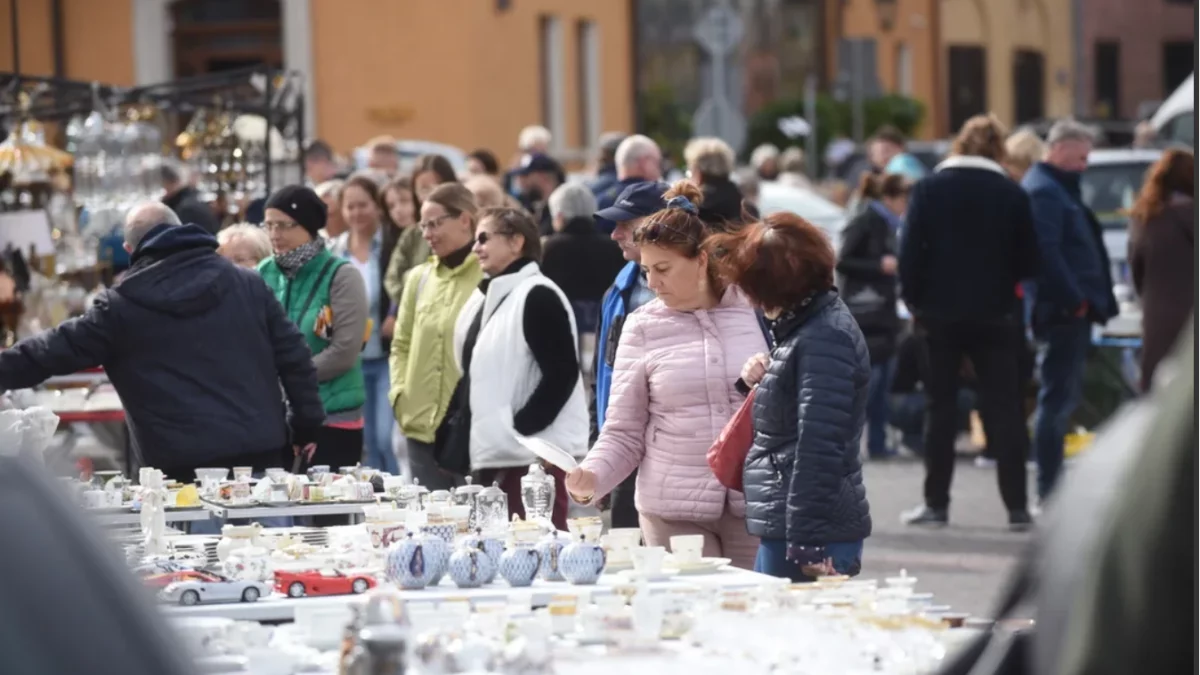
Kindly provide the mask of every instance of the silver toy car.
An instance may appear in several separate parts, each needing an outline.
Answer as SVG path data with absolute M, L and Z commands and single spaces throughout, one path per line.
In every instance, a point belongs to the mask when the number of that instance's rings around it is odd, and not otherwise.
M 159 592 L 159 599 L 188 606 L 204 603 L 239 602 L 255 602 L 261 597 L 272 592 L 272 585 L 266 582 L 234 580 L 209 572 L 199 572 L 198 578 L 172 583 Z

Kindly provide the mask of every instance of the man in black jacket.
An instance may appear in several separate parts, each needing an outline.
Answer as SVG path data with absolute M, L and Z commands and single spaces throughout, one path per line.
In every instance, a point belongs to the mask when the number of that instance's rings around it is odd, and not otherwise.
M 1018 373 L 1023 346 L 1017 332 L 1016 285 L 1037 273 L 1038 253 L 1029 198 L 998 163 L 1004 156 L 1005 131 L 992 116 L 977 116 L 967 122 L 956 140 L 952 156 L 937 167 L 936 173 L 914 185 L 901 238 L 899 271 L 902 298 L 925 333 L 929 347 L 930 371 L 927 383 L 929 418 L 925 448 L 926 476 L 923 505 L 903 515 L 906 523 L 939 526 L 948 522 L 949 493 L 954 469 L 958 389 L 963 359 L 968 357 L 975 369 L 989 449 L 996 458 L 999 487 L 1013 529 L 1029 527 L 1025 462 L 1028 444 Z
M 160 170 L 162 182 L 165 192 L 162 202 L 176 214 L 182 223 L 198 225 L 210 234 L 216 235 L 220 228 L 220 220 L 211 208 L 200 200 L 197 190 L 186 183 L 181 171 L 164 163 Z
M 217 240 L 194 224 L 182 225 L 177 215 L 161 204 L 147 203 L 133 209 L 125 225 L 126 246 L 133 264 L 119 283 L 101 295 L 86 313 L 0 352 L 0 390 L 32 387 L 49 378 L 103 365 L 125 408 L 139 465 L 159 468 L 173 478 L 190 481 L 197 466 L 251 466 L 260 471 L 279 464 L 287 445 L 307 452 L 324 418 L 312 356 L 302 337 L 256 272 L 239 268 L 216 253 Z M 280 394 L 281 383 L 290 408 L 290 430 L 287 407 Z

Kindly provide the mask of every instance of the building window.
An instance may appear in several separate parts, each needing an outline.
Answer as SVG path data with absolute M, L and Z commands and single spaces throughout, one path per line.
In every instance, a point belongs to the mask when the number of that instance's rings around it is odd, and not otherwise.
M 561 149 L 564 124 L 564 74 L 563 70 L 564 54 L 561 21 L 556 17 L 543 15 L 540 20 L 540 41 L 542 122 L 553 134 L 553 149 L 557 150 Z
M 1094 59 L 1094 83 L 1095 113 L 1099 118 L 1120 118 L 1120 43 L 1113 41 L 1099 41 L 1095 44 Z
M 254 0 L 246 2 L 229 2 L 222 0 L 177 0 L 170 5 L 173 22 L 172 38 L 175 58 L 175 76 L 185 77 L 264 64 L 276 68 L 283 67 L 282 13 L 279 0 Z
M 1163 60 L 1162 65 L 1163 87 L 1163 98 L 1168 96 L 1194 71 L 1195 47 L 1194 40 L 1167 42 L 1163 44 Z
M 578 147 L 587 148 L 597 141 L 600 134 L 601 118 L 600 51 L 598 28 L 592 21 L 582 20 L 577 23 L 577 66 L 578 70 L 577 85 L 579 124 L 578 129 L 579 137 Z
M 913 87 L 912 78 L 912 55 L 911 48 L 906 44 L 901 42 L 896 44 L 895 57 L 895 92 L 901 95 L 908 96 L 912 94 Z

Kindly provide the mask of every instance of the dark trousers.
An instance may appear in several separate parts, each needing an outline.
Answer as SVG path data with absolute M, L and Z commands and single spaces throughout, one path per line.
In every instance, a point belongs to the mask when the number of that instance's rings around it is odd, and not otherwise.
M 182 483 L 191 483 L 197 480 L 195 472 L 196 468 L 231 468 L 235 466 L 250 466 L 255 474 L 261 474 L 265 469 L 283 466 L 290 468 L 290 461 L 286 466 L 280 463 L 280 451 L 269 451 L 267 452 L 242 454 L 197 464 L 165 465 L 155 467 L 163 471 L 165 477 L 176 480 Z M 133 472 L 132 478 L 137 479 L 137 473 Z
M 1064 458 L 1064 438 L 1068 430 L 1070 419 L 1081 399 L 1088 352 L 1091 345 L 1091 323 L 1085 319 L 1074 319 L 1040 328 L 1039 338 L 1044 344 L 1040 366 L 1038 405 L 1034 436 L 1038 469 L 1037 483 L 1039 496 L 1043 500 L 1048 498 L 1058 478 Z
M 515 514 L 525 518 L 525 511 L 521 496 L 521 478 L 527 474 L 529 466 L 521 466 L 512 468 L 483 470 L 476 473 L 478 479 L 477 484 L 488 485 L 495 483 L 507 496 L 510 516 Z M 552 522 L 559 531 L 567 531 L 567 514 L 569 503 L 569 498 L 565 484 L 565 473 L 559 468 L 548 465 L 543 465 L 544 470 L 554 478 L 555 486 L 555 501 L 552 512 Z
M 337 472 L 340 467 L 357 465 L 362 461 L 364 446 L 364 431 L 360 429 L 350 429 L 322 426 L 316 436 L 316 448 L 312 461 L 306 465 L 302 465 L 302 471 L 312 465 L 329 465 L 331 472 Z M 349 524 L 350 520 L 348 516 L 334 515 L 332 516 L 312 516 L 312 525 L 320 527 Z
M 798 583 L 816 581 L 803 573 L 800 566 L 787 560 L 787 541 L 782 539 L 762 539 L 757 554 L 753 571 L 775 577 L 788 579 Z M 827 556 L 832 559 L 834 569 L 839 575 L 856 576 L 861 572 L 861 562 L 864 546 L 863 541 L 850 543 L 832 543 L 825 546 Z
M 640 528 L 639 514 L 635 505 L 635 498 L 637 471 L 635 470 L 610 493 L 611 515 L 611 528 Z
M 948 508 L 955 461 L 955 441 L 958 429 L 958 396 L 963 358 L 968 357 L 975 369 L 982 418 L 991 451 L 997 463 L 997 476 L 1001 496 L 1008 511 L 1024 510 L 1027 506 L 1025 462 L 1029 440 L 1024 421 L 1023 405 L 1017 375 L 1021 345 L 1017 340 L 1011 321 L 923 321 L 930 351 L 930 371 L 927 386 L 929 417 L 925 447 L 926 476 L 924 494 L 927 506 L 937 509 Z

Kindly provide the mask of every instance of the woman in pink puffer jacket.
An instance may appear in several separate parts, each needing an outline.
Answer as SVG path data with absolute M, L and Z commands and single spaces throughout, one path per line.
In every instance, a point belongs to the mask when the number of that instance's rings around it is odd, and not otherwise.
M 637 468 L 636 504 L 646 545 L 670 547 L 670 536 L 703 535 L 705 557 L 725 557 L 741 568 L 752 569 L 759 540 L 746 532 L 744 495 L 722 487 L 707 464 L 706 452 L 745 398 L 735 388 L 742 366 L 751 356 L 765 351 L 765 337 L 753 309 L 738 288 L 722 288 L 700 247 L 708 229 L 698 217 L 699 189 L 683 181 L 667 192 L 668 208 L 648 218 L 634 233 L 649 286 L 659 297 L 631 314 L 624 325 L 616 357 L 606 420 L 599 437 L 580 467 L 567 477 L 566 487 L 576 501 L 586 504 L 605 495 Z

